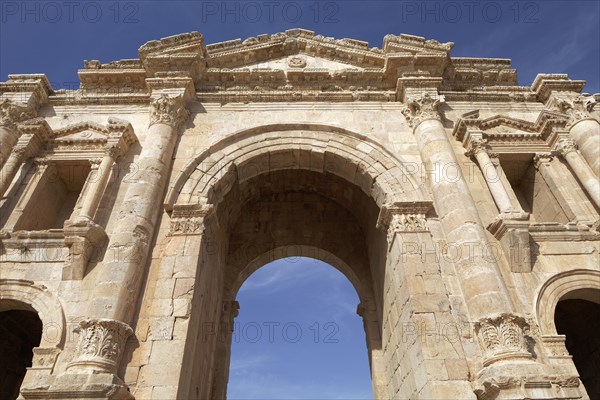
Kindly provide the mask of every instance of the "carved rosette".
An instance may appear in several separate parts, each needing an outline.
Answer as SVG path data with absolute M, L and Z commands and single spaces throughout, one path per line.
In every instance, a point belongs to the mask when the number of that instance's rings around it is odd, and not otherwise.
M 189 113 L 185 107 L 181 96 L 174 97 L 170 97 L 164 94 L 154 100 L 151 105 L 150 125 L 159 124 L 165 124 L 170 126 L 174 129 L 177 129 L 188 119 Z
M 590 113 L 596 102 L 594 98 L 590 96 L 584 96 L 579 94 L 575 96 L 555 95 L 549 103 L 549 108 L 553 111 L 559 112 L 568 115 L 568 121 L 567 126 L 569 127 L 582 120 L 592 118 Z
M 529 325 L 523 317 L 513 314 L 506 313 L 495 316 L 484 318 L 475 324 L 475 330 L 479 339 L 479 342 L 484 354 L 484 360 L 483 365 L 486 366 L 500 360 L 519 358 L 531 359 L 532 355 L 527 349 L 527 337 L 529 333 Z
M 415 97 L 409 97 L 407 100 L 406 105 L 402 112 L 406 119 L 410 127 L 415 128 L 424 120 L 431 119 L 441 120 L 441 119 L 438 109 L 440 104 L 444 102 L 444 96 L 432 96 L 427 93 L 419 98 Z
M 128 325 L 121 321 L 109 319 L 89 319 L 80 322 L 80 326 L 74 330 L 79 336 L 77 347 L 75 360 L 68 365 L 68 369 L 74 368 L 81 369 L 90 369 L 101 372 L 111 373 L 115 374 L 125 346 L 126 341 L 133 331 Z
M 20 104 L 15 102 L 8 99 L 2 99 L 0 102 L 0 126 L 4 126 L 15 130 L 17 122 L 18 123 L 35 117 L 35 111 L 28 106 L 24 104 Z
M 554 154 L 558 154 L 564 157 L 569 153 L 577 150 L 577 145 L 573 139 L 565 138 L 559 140 L 555 147 Z

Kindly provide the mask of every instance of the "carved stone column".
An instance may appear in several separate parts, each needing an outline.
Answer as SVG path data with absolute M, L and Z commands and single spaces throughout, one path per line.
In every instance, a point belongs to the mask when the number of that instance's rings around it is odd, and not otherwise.
M 578 201 L 579 197 L 573 195 L 571 186 L 565 184 L 565 180 L 561 172 L 556 168 L 561 166 L 558 160 L 554 160 L 555 156 L 551 153 L 537 153 L 533 159 L 535 168 L 537 169 L 544 180 L 549 186 L 553 188 L 553 193 L 567 217 L 570 223 L 589 225 L 594 223 L 595 219 L 582 205 L 580 201 Z
M 480 168 L 500 213 L 509 213 L 513 211 L 512 203 L 508 194 L 499 176 L 495 166 L 492 161 L 488 152 L 487 145 L 487 140 L 480 137 L 471 139 L 466 155 L 470 156 L 474 156 Z
M 21 104 L 4 98 L 0 100 L 0 168 L 2 168 L 9 156 L 15 144 L 18 142 L 19 135 L 15 125 L 20 122 L 34 117 L 35 113 L 33 109 L 25 104 Z
M 84 198 L 78 218 L 79 220 L 93 221 L 96 212 L 103 193 L 109 180 L 112 167 L 118 154 L 117 149 L 112 147 L 107 149 L 105 154 L 102 158 L 99 163 L 92 163 L 92 167 L 90 175 L 94 177 L 90 185 Z
M 473 199 L 464 178 L 460 173 L 460 168 L 451 143 L 441 122 L 438 107 L 444 101 L 442 97 L 426 94 L 419 97 L 409 97 L 406 102 L 406 107 L 403 112 L 414 133 L 429 180 L 437 210 L 448 241 L 459 250 L 460 258 L 455 263 L 461 283 L 466 304 L 471 317 L 478 320 L 491 314 L 511 311 L 513 307 L 510 301 L 496 261 L 485 256 L 485 252 L 489 245 L 484 228 Z M 452 166 L 459 176 L 446 177 L 443 172 Z
M 568 126 L 569 132 L 579 147 L 581 153 L 591 168 L 596 177 L 600 177 L 600 123 L 595 119 L 591 117 L 590 112 L 596 103 L 594 97 L 585 96 L 578 94 L 571 94 L 567 92 L 552 93 L 549 103 L 550 108 L 556 111 L 564 113 L 569 117 Z
M 22 124 L 15 124 L 14 131 L 21 133 L 18 138 L 12 152 L 4 166 L 0 172 L 0 199 L 6 192 L 20 168 L 27 158 L 35 156 L 41 147 L 46 141 L 50 135 L 51 130 L 47 123 L 39 117 L 28 121 Z
M 10 154 L 4 168 L 0 172 L 0 198 L 2 198 L 12 182 L 20 167 L 23 163 L 30 155 L 26 147 L 20 146 L 16 146 Z
M 115 224 L 101 268 L 104 272 L 99 274 L 100 280 L 95 287 L 90 308 L 89 315 L 126 321 L 131 319 L 146 261 L 149 246 L 161 208 L 157 206 L 161 201 L 164 191 L 179 129 L 188 116 L 181 96 L 171 97 L 163 94 L 153 100 L 150 109 L 150 122 L 139 158 L 135 160 L 138 170 L 138 179 L 129 185 L 118 213 L 119 217 Z
M 562 138 L 556 145 L 554 153 L 563 157 L 567 162 L 596 205 L 596 206 L 600 207 L 600 182 L 597 176 L 593 173 L 588 165 L 582 157 L 577 149 L 577 146 L 574 140 Z
M 454 149 L 441 121 L 438 108 L 443 98 L 429 94 L 407 98 L 404 113 L 413 130 L 429 180 L 437 213 L 448 244 L 456 250 L 457 254 L 453 261 L 469 317 L 476 327 L 486 328 L 492 324 L 498 332 L 507 328 L 506 338 L 499 342 L 498 348 L 491 344 L 492 331 L 477 336 L 482 355 L 483 367 L 476 375 L 476 387 L 487 387 L 494 376 L 505 375 L 512 376 L 518 368 L 519 374 L 536 374 L 540 366 L 533 361 L 531 355 L 513 348 L 513 343 L 523 343 L 527 340 L 525 336 L 526 324 L 516 313 L 504 283 L 496 258 L 488 253 L 490 246 L 476 206 L 459 166 Z M 453 166 L 455 173 L 447 177 L 442 172 Z M 512 322 L 505 325 L 498 321 L 498 316 L 502 316 L 503 320 Z M 520 363 L 526 358 L 527 365 L 515 364 Z

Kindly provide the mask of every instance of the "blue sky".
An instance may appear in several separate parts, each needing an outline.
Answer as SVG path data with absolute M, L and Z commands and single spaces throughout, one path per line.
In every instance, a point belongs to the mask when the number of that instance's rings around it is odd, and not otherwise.
M 240 304 L 240 314 L 235 320 L 228 392 L 228 399 L 370 399 L 372 394 L 368 358 L 362 319 L 355 313 L 359 300 L 355 290 L 346 277 L 333 267 L 318 260 L 298 257 L 279 260 L 266 265 L 250 276 L 239 291 L 237 298 Z
M 190 1 L 14 1 L 0 0 L 0 80 L 4 81 L 11 73 L 46 73 L 54 88 L 74 88 L 78 86 L 77 69 L 82 68 L 84 59 L 97 59 L 104 63 L 123 58 L 136 58 L 138 48 L 147 41 L 183 32 L 198 31 L 205 34 L 206 44 L 300 27 L 328 36 L 368 41 L 372 47 L 380 47 L 385 34 L 407 33 L 445 42 L 455 42 L 452 56 L 512 58 L 521 85 L 530 85 L 537 73 L 567 73 L 571 78 L 588 80 L 585 92 L 600 93 L 600 1 L 407 1 L 403 0 L 381 1 Z M 358 298 L 350 283 L 335 269 L 314 259 L 280 260 L 259 270 L 244 284 L 238 296 L 241 306 L 237 338 L 233 345 L 229 398 L 372 398 L 364 333 L 361 320 L 355 313 Z M 283 327 L 289 322 L 287 334 L 292 336 L 299 325 L 303 334 L 295 344 L 283 336 Z M 336 330 L 337 343 L 325 343 L 325 335 Z M 269 325 L 272 321 L 280 325 L 273 325 L 274 341 L 269 341 Z M 254 343 L 257 326 L 261 328 L 262 337 Z M 315 328 L 320 333 L 318 340 L 314 343 Z
M 73 87 L 77 82 L 76 70 L 82 67 L 84 59 L 98 59 L 103 62 L 124 58 L 137 58 L 137 48 L 147 41 L 187 31 L 201 31 L 209 43 L 302 27 L 327 36 L 353 38 L 368 41 L 372 47 L 380 47 L 385 33 L 408 33 L 442 41 L 455 41 L 454 56 L 511 58 L 518 71 L 520 84 L 529 85 L 538 72 L 555 73 L 568 73 L 573 79 L 588 79 L 587 93 L 600 92 L 600 4 L 597 0 L 583 1 L 417 1 L 401 0 L 379 1 L 282 1 L 110 1 L 43 2 L 0 0 L 0 79 L 6 80 L 8 73 L 46 73 L 55 87 Z

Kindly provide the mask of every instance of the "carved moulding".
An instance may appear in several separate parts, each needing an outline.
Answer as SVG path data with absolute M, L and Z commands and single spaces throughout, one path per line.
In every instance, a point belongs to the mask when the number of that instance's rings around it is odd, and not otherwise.
M 487 230 L 500 242 L 505 253 L 508 256 L 512 272 L 523 273 L 532 271 L 532 267 L 529 225 L 529 214 L 521 211 L 516 211 L 511 213 L 506 213 L 498 217 L 488 225 Z
M 77 346 L 75 359 L 67 366 L 67 370 L 76 369 L 84 369 L 113 374 L 116 373 L 126 342 L 129 336 L 133 334 L 133 330 L 125 323 L 117 320 L 107 319 L 87 319 L 80 322 L 80 326 L 73 330 L 79 334 L 79 340 Z
M 492 400 L 498 398 L 501 391 L 507 394 L 502 398 L 540 398 L 540 391 L 547 394 L 548 398 L 581 398 L 578 388 L 580 384 L 577 376 L 568 376 L 560 375 L 542 374 L 531 376 L 518 376 L 501 375 L 489 378 L 478 384 L 474 391 L 479 400 Z
M 395 203 L 382 207 L 377 222 L 377 228 L 387 233 L 388 245 L 390 249 L 397 233 L 410 233 L 429 232 L 426 222 L 426 215 L 433 207 L 432 201 L 421 201 L 423 202 L 399 203 Z
M 497 115 L 487 118 L 480 118 L 478 109 L 464 114 L 456 123 L 452 135 L 458 140 L 462 142 L 464 147 L 468 147 L 473 132 L 484 134 L 491 149 L 498 152 L 515 152 L 515 145 L 519 151 L 525 150 L 534 152 L 540 152 L 549 151 L 559 134 L 566 126 L 566 117 L 562 114 L 544 109 L 538 116 L 535 122 L 526 121 L 510 117 L 506 115 Z
M 475 329 L 484 356 L 483 367 L 487 366 L 501 360 L 522 359 L 533 359 L 532 355 L 527 349 L 527 339 L 529 332 L 529 325 L 524 317 L 514 314 L 508 313 L 504 313 L 484 318 L 475 323 Z
M 169 232 L 169 236 L 196 235 L 201 235 L 204 231 L 207 218 L 212 215 L 214 211 L 214 207 L 209 204 L 193 204 L 191 205 L 175 205 L 172 212 Z

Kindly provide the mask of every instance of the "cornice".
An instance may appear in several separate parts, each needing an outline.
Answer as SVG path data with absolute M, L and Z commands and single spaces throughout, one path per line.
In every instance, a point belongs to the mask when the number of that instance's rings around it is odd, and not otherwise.
M 497 152 L 512 152 L 516 146 L 521 151 L 525 150 L 535 152 L 550 151 L 560 136 L 565 134 L 564 130 L 568 122 L 564 115 L 546 110 L 541 111 L 535 122 L 532 122 L 510 117 L 506 115 L 497 115 L 480 120 L 478 109 L 464 114 L 455 124 L 452 134 L 456 139 L 462 142 L 463 146 L 467 147 L 471 138 L 469 132 L 477 132 L 485 138 L 493 150 Z M 506 127 L 505 132 L 495 132 L 490 130 L 499 127 Z
M 390 101 L 387 90 L 400 90 L 397 80 L 426 79 L 438 80 L 434 87 L 450 101 L 479 101 L 504 102 L 547 101 L 553 91 L 580 91 L 585 82 L 571 80 L 565 75 L 539 75 L 530 87 L 518 86 L 515 72 L 509 59 L 498 59 L 467 57 L 451 57 L 452 43 L 444 43 L 406 34 L 385 36 L 382 48 L 372 47 L 366 42 L 347 38 L 341 39 L 326 37 L 305 29 L 291 29 L 284 32 L 205 45 L 203 36 L 199 32 L 184 33 L 148 42 L 140 47 L 137 59 L 125 59 L 102 64 L 97 60 L 84 61 L 84 68 L 78 72 L 81 83 L 80 89 L 72 91 L 53 91 L 44 75 L 28 75 L 12 76 L 8 83 L 0 83 L 0 91 L 23 91 L 34 82 L 46 93 L 51 105 L 76 104 L 150 104 L 152 78 L 190 78 L 201 101 L 223 102 L 232 97 L 237 101 L 360 101 Z M 293 56 L 300 54 L 347 65 L 330 69 L 320 69 L 291 64 L 278 68 L 257 68 L 261 63 Z M 265 97 L 264 91 L 272 91 Z M 400 92 L 396 100 L 402 100 Z

